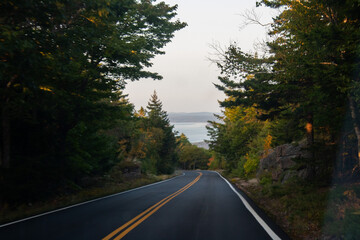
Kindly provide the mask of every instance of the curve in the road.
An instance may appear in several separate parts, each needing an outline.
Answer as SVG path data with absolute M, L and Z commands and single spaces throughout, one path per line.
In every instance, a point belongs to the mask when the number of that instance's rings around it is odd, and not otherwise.
M 113 238 L 113 240 L 119 240 L 121 239 L 132 230 L 135 228 L 163 206 L 174 198 L 179 195 L 185 191 L 193 185 L 201 178 L 202 174 L 203 173 L 199 172 L 199 175 L 191 182 L 185 186 L 174 193 L 166 197 L 135 217 L 105 237 L 103 240 L 109 240 Z M 119 235 L 114 238 L 113 237 L 119 233 L 120 232 L 121 232 Z M 126 230 L 123 229 L 127 228 Z M 124 230 L 123 232 L 120 231 Z
M 14 240 L 23 239 L 51 240 L 78 239 L 96 240 L 103 239 L 107 240 L 122 239 L 141 240 L 145 239 L 168 240 L 180 240 L 184 239 L 199 240 L 205 239 L 212 240 L 222 240 L 245 239 L 249 240 L 268 239 L 289 239 L 283 231 L 245 195 L 216 173 L 212 171 L 202 171 L 185 171 L 183 175 L 172 179 L 125 192 L 87 202 L 12 223 L 0 227 L 0 239 Z

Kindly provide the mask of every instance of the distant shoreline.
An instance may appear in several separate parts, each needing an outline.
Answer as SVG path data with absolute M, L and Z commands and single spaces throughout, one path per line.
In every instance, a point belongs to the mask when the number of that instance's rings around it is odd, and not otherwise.
M 209 140 L 208 133 L 206 127 L 209 121 L 218 121 L 213 112 L 194 112 L 190 113 L 178 112 L 168 112 L 170 123 L 174 125 L 174 130 L 178 131 L 180 135 L 181 133 L 185 134 L 191 143 L 199 147 L 207 149 L 209 148 L 208 144 L 204 141 Z
M 169 114 L 168 112 L 169 119 L 171 123 L 193 122 L 195 123 L 198 122 L 204 122 L 213 121 L 217 120 L 213 113 L 211 112 L 194 112 L 190 113 L 176 112 L 170 112 Z
M 209 150 L 209 144 L 204 141 L 200 142 L 195 142 L 191 144 L 198 146 L 196 147 L 203 148 Z

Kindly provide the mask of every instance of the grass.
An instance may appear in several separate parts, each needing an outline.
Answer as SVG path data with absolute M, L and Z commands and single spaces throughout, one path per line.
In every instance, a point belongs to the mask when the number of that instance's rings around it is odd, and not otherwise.
M 229 180 L 238 186 L 244 192 L 261 208 L 293 239 L 320 239 L 322 235 L 322 227 L 328 198 L 329 188 L 313 184 L 299 180 L 290 181 L 286 184 L 274 183 L 269 179 L 266 176 L 259 180 L 259 184 L 248 184 L 247 179 L 231 178 L 227 176 Z
M 142 176 L 123 178 L 121 180 L 107 177 L 101 181 L 101 184 L 96 184 L 99 186 L 80 189 L 74 193 L 64 193 L 47 200 L 31 203 L 16 205 L 3 204 L 0 208 L 0 224 L 2 224 L 13 221 L 50 211 L 72 205 L 86 201 L 109 195 L 121 192 L 142 186 L 167 179 L 172 177 L 175 175 L 163 175 L 159 176 L 151 175 L 140 175 Z
M 323 220 L 324 214 L 327 204 L 328 188 L 318 188 L 317 186 L 300 183 L 291 182 L 283 185 L 279 184 L 268 184 L 260 187 L 261 191 L 252 191 L 253 194 L 264 209 L 276 218 L 278 224 L 285 229 L 289 236 L 295 239 L 318 239 L 321 235 L 321 227 Z
M 360 183 L 348 183 L 346 184 L 338 184 L 334 186 L 330 189 L 329 200 L 327 211 L 325 213 L 323 229 L 324 229 L 324 234 L 331 236 L 335 239 L 342 239 L 351 240 L 360 239 Z
M 246 180 L 227 176 L 228 179 L 235 184 L 249 196 L 261 208 L 293 239 L 302 239 L 353 240 L 360 239 L 360 183 L 348 183 L 338 184 L 331 186 L 323 184 L 319 181 L 312 182 L 295 179 L 283 184 L 274 182 L 266 176 L 260 179 L 259 184 L 249 184 Z

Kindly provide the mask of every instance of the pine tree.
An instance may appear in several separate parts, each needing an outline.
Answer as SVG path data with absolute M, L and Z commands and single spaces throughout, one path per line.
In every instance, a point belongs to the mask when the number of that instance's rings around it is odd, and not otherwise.
M 168 125 L 170 125 L 170 122 L 167 114 L 162 108 L 162 103 L 159 99 L 156 91 L 154 89 L 154 93 L 152 94 L 150 99 L 146 108 L 147 108 L 149 119 L 151 123 L 152 126 L 156 127 L 160 127 Z
M 175 149 L 177 145 L 175 136 L 173 131 L 173 127 L 170 123 L 167 112 L 162 109 L 162 103 L 159 99 L 155 90 L 149 101 L 147 106 L 148 118 L 146 119 L 147 133 L 148 138 L 147 145 L 147 165 L 150 165 L 150 168 L 156 171 L 157 174 L 164 173 L 171 173 L 173 170 L 176 163 L 177 158 Z

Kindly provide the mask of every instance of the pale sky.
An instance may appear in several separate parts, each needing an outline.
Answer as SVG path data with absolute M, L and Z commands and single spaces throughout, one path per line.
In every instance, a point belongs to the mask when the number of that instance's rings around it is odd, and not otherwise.
M 173 40 L 163 50 L 167 53 L 164 55 L 156 56 L 153 60 L 153 66 L 151 70 L 157 72 L 164 77 L 162 81 L 156 81 L 149 79 L 143 79 L 139 81 L 127 83 L 124 93 L 129 95 L 130 102 L 134 104 L 137 111 L 141 106 L 146 107 L 151 94 L 156 90 L 161 101 L 162 101 L 164 110 L 168 112 L 220 112 L 218 100 L 224 100 L 224 95 L 214 87 L 213 83 L 219 83 L 218 78 L 219 72 L 215 64 L 211 63 L 208 59 L 214 51 L 210 46 L 213 43 L 218 43 L 224 47 L 228 46 L 232 41 L 236 41 L 238 45 L 244 52 L 254 51 L 254 43 L 266 39 L 266 29 L 258 25 L 250 25 L 242 29 L 240 27 L 244 19 L 239 15 L 247 9 L 250 10 L 255 8 L 256 0 L 165 0 L 165 2 L 171 5 L 178 4 L 178 14 L 176 18 L 187 23 L 187 27 L 175 33 Z M 254 10 L 261 16 L 262 22 L 271 22 L 271 15 L 276 14 L 269 9 L 261 7 Z

